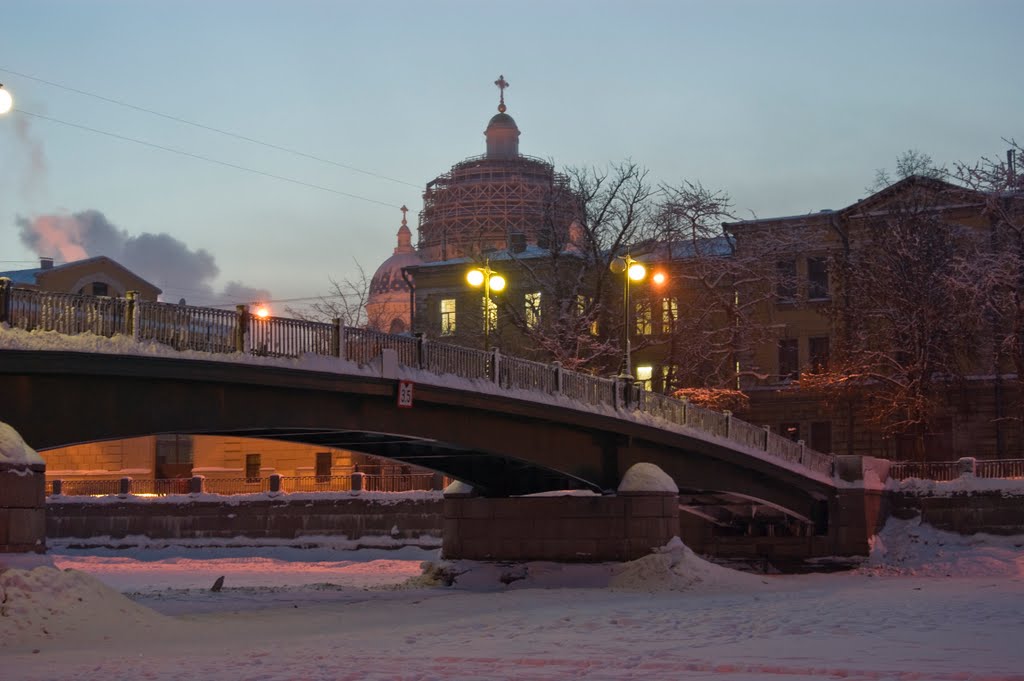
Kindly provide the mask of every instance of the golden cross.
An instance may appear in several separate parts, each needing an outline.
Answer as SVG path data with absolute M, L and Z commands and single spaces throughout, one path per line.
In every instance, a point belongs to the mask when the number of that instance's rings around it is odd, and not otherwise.
M 402 205 L 400 209 L 403 214 L 402 222 L 403 226 L 407 224 L 406 219 L 406 213 L 407 213 L 409 209 L 404 205 Z
M 500 103 L 498 109 L 499 112 L 503 113 L 507 110 L 504 101 L 504 89 L 510 86 L 510 83 L 505 80 L 503 75 L 500 75 L 498 80 L 493 83 L 499 88 L 500 92 Z

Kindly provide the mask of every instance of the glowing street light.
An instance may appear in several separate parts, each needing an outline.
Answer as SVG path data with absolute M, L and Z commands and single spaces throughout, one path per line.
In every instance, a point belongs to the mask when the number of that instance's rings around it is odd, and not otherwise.
M 624 353 L 620 378 L 632 380 L 630 327 L 632 322 L 632 314 L 630 302 L 630 281 L 640 282 L 646 275 L 646 267 L 627 254 L 623 256 L 617 256 L 610 262 L 609 267 L 614 274 L 624 274 L 623 343 L 623 349 Z
M 7 113 L 13 108 L 13 99 L 8 90 L 4 89 L 3 84 L 0 82 L 0 115 Z
M 256 307 L 255 314 L 259 319 L 265 319 L 270 316 L 270 310 L 268 306 L 262 303 L 258 303 Z
M 484 286 L 484 349 L 489 351 L 490 312 L 491 308 L 491 292 L 501 292 L 507 286 L 504 277 L 490 268 L 488 259 L 483 268 L 476 268 L 469 271 L 466 276 L 467 282 L 475 288 Z

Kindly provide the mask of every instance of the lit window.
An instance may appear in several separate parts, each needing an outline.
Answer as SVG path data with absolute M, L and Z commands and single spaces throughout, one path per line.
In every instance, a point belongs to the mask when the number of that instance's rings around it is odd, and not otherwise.
M 259 482 L 261 479 L 261 455 L 257 453 L 246 454 L 245 470 L 246 482 Z
M 636 366 L 636 375 L 637 383 L 641 385 L 646 391 L 651 391 L 652 385 L 653 367 L 649 365 L 645 366 Z
M 667 334 L 671 334 L 675 329 L 676 322 L 678 319 L 678 303 L 677 299 L 673 297 L 663 298 L 661 302 L 662 324 L 662 333 Z
M 541 311 L 541 292 L 526 293 L 524 297 L 525 307 L 525 320 L 527 328 L 534 329 L 540 325 Z
M 453 335 L 456 330 L 456 299 L 442 299 L 440 305 L 441 335 Z
M 635 309 L 635 331 L 637 335 L 651 335 L 653 331 L 651 306 L 649 302 L 644 301 L 636 304 Z
M 577 295 L 577 315 L 581 318 L 585 319 L 588 317 L 591 300 L 585 296 L 581 295 Z M 598 323 L 596 318 L 590 320 L 588 326 L 589 333 L 594 336 L 598 335 Z

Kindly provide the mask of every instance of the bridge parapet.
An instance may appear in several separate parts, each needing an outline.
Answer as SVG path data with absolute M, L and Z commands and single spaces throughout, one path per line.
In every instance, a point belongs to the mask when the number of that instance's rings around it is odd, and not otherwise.
M 70 336 L 87 333 L 105 337 L 124 336 L 142 343 L 156 343 L 180 351 L 196 351 L 226 358 L 241 353 L 266 357 L 301 358 L 307 355 L 331 357 L 365 366 L 381 357 L 385 349 L 395 352 L 399 365 L 439 376 L 450 375 L 493 384 L 501 391 L 516 391 L 516 397 L 543 401 L 554 395 L 589 410 L 596 406 L 612 410 L 621 418 L 650 422 L 649 416 L 659 420 L 658 427 L 679 428 L 691 435 L 725 441 L 733 448 L 831 479 L 833 457 L 733 417 L 674 398 L 650 392 L 617 378 L 606 378 L 568 370 L 556 363 L 548 364 L 500 354 L 499 350 L 485 351 L 413 337 L 344 326 L 338 319 L 328 323 L 277 317 L 257 318 L 243 304 L 234 311 L 136 300 L 132 295 L 124 300 L 14 288 L 8 280 L 0 279 L 0 322 L 16 329 L 53 331 Z M 95 343 L 88 344 L 89 351 L 100 351 Z M 340 362 L 336 371 L 345 373 L 345 366 Z M 124 352 L 123 344 L 110 352 Z

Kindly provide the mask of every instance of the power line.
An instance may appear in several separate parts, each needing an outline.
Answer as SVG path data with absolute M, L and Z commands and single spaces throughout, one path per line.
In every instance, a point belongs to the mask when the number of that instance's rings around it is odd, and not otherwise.
M 415 184 L 370 171 L 365 170 L 308 153 L 249 137 L 236 133 L 164 113 L 115 99 L 82 90 L 33 76 L 0 67 L 0 71 L 89 97 L 173 121 L 269 148 L 288 153 L 388 181 L 420 189 L 420 185 Z
M 44 120 L 126 141 L 215 164 L 244 171 L 263 176 L 323 191 L 392 208 L 399 209 L 399 205 L 373 199 L 283 176 L 212 158 L 186 151 L 149 142 L 107 131 L 58 119 L 16 108 L 16 112 Z

